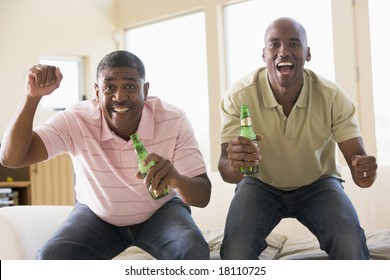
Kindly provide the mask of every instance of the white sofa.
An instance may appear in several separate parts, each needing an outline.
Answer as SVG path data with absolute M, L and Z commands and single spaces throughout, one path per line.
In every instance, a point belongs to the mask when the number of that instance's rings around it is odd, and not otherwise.
M 34 259 L 37 250 L 66 217 L 71 210 L 72 206 L 14 206 L 0 208 L 0 259 Z M 390 201 L 390 167 L 379 167 L 377 181 L 370 189 L 361 189 L 354 184 L 347 168 L 343 169 L 342 173 L 345 180 L 345 188 L 357 210 L 363 227 L 366 231 L 372 259 L 390 259 L 390 210 L 388 206 Z M 319 249 L 318 243 L 312 234 L 294 219 L 284 219 L 275 229 L 267 239 L 269 246 L 259 258 L 266 259 L 326 259 L 326 254 Z M 235 185 L 224 183 L 217 171 L 209 174 L 213 185 L 211 201 L 207 208 L 192 208 L 193 216 L 209 243 L 212 259 L 218 259 L 226 214 L 231 200 L 234 194 Z M 152 259 L 152 257 L 136 247 L 131 247 L 115 259 Z

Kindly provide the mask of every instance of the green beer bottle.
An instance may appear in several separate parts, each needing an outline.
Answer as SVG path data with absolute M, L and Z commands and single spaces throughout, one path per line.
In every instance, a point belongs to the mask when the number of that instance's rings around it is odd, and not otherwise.
M 143 163 L 145 159 L 148 155 L 148 153 L 143 144 L 140 140 L 138 134 L 134 134 L 130 136 L 135 150 L 135 152 L 138 158 L 138 166 L 139 170 L 143 177 L 145 177 L 150 168 L 154 166 L 156 163 L 154 160 L 145 166 L 144 167 Z M 155 189 L 153 192 L 150 192 L 151 197 L 156 200 L 165 196 L 170 193 L 169 192 L 169 187 L 165 186 L 160 194 L 159 195 Z
M 240 127 L 240 132 L 239 136 L 245 137 L 249 139 L 257 145 L 256 135 L 253 130 L 252 127 L 251 120 L 249 112 L 249 109 L 247 104 L 243 104 L 242 106 L 241 104 L 241 112 L 240 116 L 241 120 Z M 244 174 L 254 174 L 258 173 L 258 163 L 257 165 L 250 167 L 241 167 L 241 172 Z

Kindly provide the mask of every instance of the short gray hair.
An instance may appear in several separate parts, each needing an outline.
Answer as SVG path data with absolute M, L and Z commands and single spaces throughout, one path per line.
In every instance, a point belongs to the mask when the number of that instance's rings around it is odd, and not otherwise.
M 145 79 L 145 68 L 143 63 L 137 56 L 130 52 L 122 50 L 118 50 L 120 51 L 115 51 L 105 55 L 98 65 L 97 68 L 97 79 L 99 79 L 99 74 L 104 70 L 108 68 L 115 68 L 126 67 L 135 69 L 138 73 L 141 78 Z

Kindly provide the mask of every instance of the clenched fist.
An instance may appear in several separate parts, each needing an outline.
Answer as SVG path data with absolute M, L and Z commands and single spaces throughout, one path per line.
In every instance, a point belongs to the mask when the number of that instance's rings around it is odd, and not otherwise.
M 58 88 L 63 77 L 58 67 L 47 65 L 43 65 L 39 64 L 30 68 L 28 73 L 27 80 L 27 95 L 34 96 L 38 97 L 51 94 L 54 90 Z

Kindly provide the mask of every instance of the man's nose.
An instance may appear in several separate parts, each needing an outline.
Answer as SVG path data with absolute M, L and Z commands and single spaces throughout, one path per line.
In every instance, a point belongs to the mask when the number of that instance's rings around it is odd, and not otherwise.
M 281 45 L 278 52 L 278 56 L 280 57 L 284 57 L 288 56 L 289 52 L 287 45 L 283 44 L 281 44 Z
M 113 100 L 117 102 L 122 102 L 128 99 L 128 98 L 127 94 L 125 90 L 119 87 L 113 96 Z

